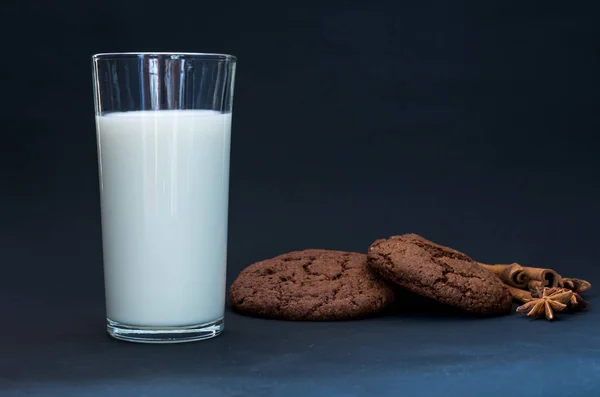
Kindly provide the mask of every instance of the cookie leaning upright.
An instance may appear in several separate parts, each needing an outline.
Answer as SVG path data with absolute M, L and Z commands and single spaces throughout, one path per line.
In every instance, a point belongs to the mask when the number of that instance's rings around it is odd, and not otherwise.
M 415 234 L 405 234 L 375 241 L 368 249 L 368 266 L 383 278 L 405 289 L 448 305 L 474 313 L 493 315 L 509 314 L 512 307 L 512 297 L 499 279 L 493 274 L 480 266 L 468 256 L 458 251 L 437 244 Z
M 343 320 L 364 317 L 378 313 L 393 301 L 393 287 L 375 277 L 366 264 L 366 255 L 357 253 L 314 249 L 288 253 L 250 265 L 240 273 L 230 289 L 231 302 L 234 309 L 245 314 L 262 317 L 290 320 Z

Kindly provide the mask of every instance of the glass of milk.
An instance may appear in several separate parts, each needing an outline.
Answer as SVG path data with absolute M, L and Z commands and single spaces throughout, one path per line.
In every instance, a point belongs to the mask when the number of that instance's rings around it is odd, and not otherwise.
M 226 288 L 226 266 L 230 148 L 233 94 L 236 59 L 232 55 L 196 53 L 106 53 L 92 56 L 100 187 L 107 330 L 112 337 L 126 341 L 159 343 L 196 341 L 217 336 L 223 331 Z

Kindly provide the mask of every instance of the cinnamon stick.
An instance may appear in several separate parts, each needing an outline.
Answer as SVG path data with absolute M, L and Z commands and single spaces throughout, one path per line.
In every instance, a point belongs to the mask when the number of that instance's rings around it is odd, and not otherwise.
M 478 263 L 479 265 L 495 274 L 498 277 L 506 284 L 512 287 L 524 289 L 527 288 L 530 279 L 525 270 L 522 266 L 517 263 L 510 264 L 506 265 L 491 265 L 482 263 Z
M 559 285 L 560 287 L 569 289 L 579 294 L 583 293 L 591 288 L 591 283 L 585 280 L 573 278 L 561 278 L 559 281 Z
M 558 287 L 561 277 L 558 273 L 551 269 L 528 267 L 524 267 L 517 263 L 509 264 L 511 265 L 501 264 L 492 265 L 480 263 L 478 264 L 497 275 L 505 284 L 518 288 L 526 289 L 527 288 L 532 289 L 528 284 L 533 280 L 541 282 L 541 287 L 550 287 L 548 288 Z M 534 283 L 534 287 L 538 287 L 539 283 Z
M 530 280 L 528 284 L 527 289 L 530 291 L 537 291 L 544 288 L 544 282 L 539 280 Z
M 544 287 L 554 288 L 558 286 L 561 278 L 559 274 L 551 269 L 538 268 L 530 267 L 524 267 L 524 270 L 530 280 L 534 280 L 542 282 Z
M 525 303 L 530 301 L 533 299 L 531 293 L 531 292 L 521 289 L 513 287 L 509 285 L 506 285 L 506 286 L 513 298 L 515 300 L 521 303 Z

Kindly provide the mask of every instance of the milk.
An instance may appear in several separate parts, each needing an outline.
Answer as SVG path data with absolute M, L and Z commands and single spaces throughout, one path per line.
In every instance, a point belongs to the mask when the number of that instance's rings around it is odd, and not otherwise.
M 125 325 L 163 327 L 205 324 L 221 319 L 224 313 L 225 293 L 229 165 L 231 126 L 231 114 L 200 110 L 161 110 L 114 113 L 96 117 L 99 160 L 106 304 L 108 319 Z

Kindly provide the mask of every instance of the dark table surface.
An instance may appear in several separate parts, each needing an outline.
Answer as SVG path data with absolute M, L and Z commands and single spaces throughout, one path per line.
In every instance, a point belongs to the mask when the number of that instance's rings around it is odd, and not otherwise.
M 77 222 L 64 222 L 48 234 L 41 233 L 47 228 L 38 227 L 36 232 L 24 225 L 12 227 L 11 239 L 3 238 L 3 254 L 16 258 L 7 269 L 11 279 L 3 277 L 0 292 L 0 309 L 3 315 L 3 325 L 0 329 L 0 396 L 156 396 L 179 395 L 224 396 L 360 396 L 364 395 L 459 396 L 469 395 L 588 396 L 600 395 L 600 318 L 594 306 L 598 300 L 593 287 L 586 296 L 593 306 L 588 312 L 561 316 L 560 322 L 532 321 L 518 314 L 498 318 L 478 319 L 431 313 L 408 313 L 358 321 L 320 323 L 271 321 L 241 316 L 227 309 L 226 330 L 220 337 L 207 341 L 176 345 L 141 345 L 113 340 L 105 332 L 99 243 L 97 238 L 83 239 L 80 234 L 98 236 L 99 232 L 91 221 L 80 229 Z M 569 268 L 577 275 L 595 281 L 600 280 L 594 267 L 587 264 L 586 269 Z M 230 283 L 241 266 L 234 265 L 243 254 L 232 253 L 233 269 L 229 276 Z M 591 263 L 593 253 L 584 253 L 576 263 Z M 36 249 L 28 248 L 24 233 L 36 244 Z M 36 276 L 30 270 L 36 262 Z
M 562 317 L 558 322 L 531 321 L 516 314 L 505 318 L 471 319 L 420 315 L 394 316 L 351 322 L 327 323 L 297 323 L 260 320 L 227 313 L 226 332 L 214 340 L 176 345 L 140 345 L 112 340 L 104 333 L 100 306 L 77 300 L 41 306 L 38 302 L 14 302 L 19 298 L 2 296 L 2 308 L 5 320 L 2 333 L 0 371 L 2 378 L 0 394 L 8 396 L 155 396 L 178 395 L 227 396 L 356 396 L 368 395 L 457 396 L 472 395 L 507 396 L 522 395 L 541 396 L 600 395 L 600 337 L 595 330 L 599 326 L 598 315 L 593 312 Z

